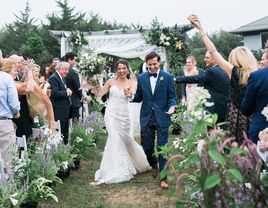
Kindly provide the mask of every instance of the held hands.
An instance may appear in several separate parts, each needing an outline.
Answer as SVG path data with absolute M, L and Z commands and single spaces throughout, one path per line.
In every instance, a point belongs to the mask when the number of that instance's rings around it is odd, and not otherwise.
M 133 97 L 132 96 L 132 94 L 131 87 L 126 87 L 128 88 L 124 88 L 123 91 L 125 95 L 129 98 Z
M 26 92 L 33 92 L 34 90 L 34 84 L 35 82 L 33 78 L 33 72 L 34 60 L 32 59 L 27 59 L 27 74 L 28 76 L 26 77 L 27 83 L 27 87 Z
M 193 14 L 189 16 L 187 17 L 189 18 L 187 18 L 193 26 L 197 28 L 199 30 L 203 29 L 202 28 L 201 22 L 200 21 L 197 15 Z
M 67 89 L 66 92 L 67 90 L 67 95 L 68 97 L 72 95 L 72 89 L 71 91 L 68 87 Z

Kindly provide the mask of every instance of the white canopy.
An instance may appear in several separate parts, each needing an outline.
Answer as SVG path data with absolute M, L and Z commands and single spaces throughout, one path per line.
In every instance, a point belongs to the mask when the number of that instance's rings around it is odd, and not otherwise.
M 136 58 L 138 57 L 144 60 L 144 57 L 150 52 L 155 51 L 161 56 L 161 60 L 166 63 L 166 55 L 164 47 L 158 47 L 154 45 L 147 44 L 139 31 L 140 30 L 127 30 L 123 29 L 121 30 L 109 30 L 98 32 L 83 32 L 84 38 L 88 41 L 88 45 L 82 47 L 82 52 L 88 49 L 94 50 L 98 52 L 115 56 L 128 59 L 131 58 Z M 71 49 L 67 38 L 71 35 L 71 31 L 51 31 L 52 35 L 60 42 L 61 46 L 61 56 L 64 56 L 65 53 L 72 50 Z M 191 29 L 192 27 L 188 25 L 183 25 L 178 30 L 182 32 L 185 32 Z M 167 69 L 167 65 L 165 68 Z

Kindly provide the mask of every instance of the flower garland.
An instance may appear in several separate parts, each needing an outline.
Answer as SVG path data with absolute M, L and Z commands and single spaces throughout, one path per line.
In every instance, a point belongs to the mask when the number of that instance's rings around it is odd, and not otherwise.
M 170 67 L 173 69 L 180 67 L 185 60 L 187 56 L 188 50 L 189 50 L 185 40 L 187 36 L 173 29 L 167 28 L 169 27 L 160 28 L 160 24 L 159 26 L 154 27 L 148 31 L 142 33 L 143 36 L 146 42 L 157 46 L 161 46 L 165 48 L 168 58 Z
M 78 53 L 82 46 L 88 44 L 88 42 L 84 37 L 83 33 L 79 31 L 72 31 L 70 36 L 69 38 L 70 44 L 72 48 L 73 52 Z

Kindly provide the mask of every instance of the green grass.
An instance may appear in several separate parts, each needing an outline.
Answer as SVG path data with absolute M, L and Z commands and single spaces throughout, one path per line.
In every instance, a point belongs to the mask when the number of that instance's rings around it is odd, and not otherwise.
M 175 198 L 167 198 L 167 192 L 160 189 L 159 186 L 159 179 L 153 179 L 150 172 L 139 174 L 133 179 L 128 182 L 116 184 L 104 184 L 97 186 L 89 184 L 94 181 L 94 176 L 95 172 L 99 167 L 101 159 L 101 155 L 105 145 L 106 139 L 105 135 L 97 141 L 97 148 L 92 148 L 89 152 L 86 158 L 81 160 L 81 166 L 79 170 L 73 171 L 68 179 L 64 180 L 63 184 L 57 184 L 55 188 L 56 193 L 59 199 L 59 203 L 50 200 L 39 203 L 39 208 L 106 208 L 164 208 L 175 207 Z

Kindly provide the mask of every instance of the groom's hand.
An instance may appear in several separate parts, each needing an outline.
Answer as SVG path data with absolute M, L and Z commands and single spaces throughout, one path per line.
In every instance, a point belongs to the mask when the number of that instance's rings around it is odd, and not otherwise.
M 171 107 L 166 113 L 166 114 L 170 115 L 174 113 L 175 111 L 175 106 Z

